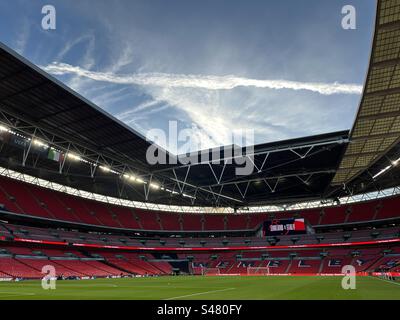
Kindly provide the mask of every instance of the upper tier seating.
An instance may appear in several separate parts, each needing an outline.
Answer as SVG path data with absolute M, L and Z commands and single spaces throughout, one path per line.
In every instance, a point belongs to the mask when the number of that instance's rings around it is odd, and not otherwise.
M 190 214 L 158 212 L 141 209 L 130 208 L 99 202 L 70 195 L 0 176 L 0 208 L 3 207 L 7 211 L 50 219 L 55 219 L 77 223 L 129 229 L 147 230 L 186 231 L 241 230 L 253 230 L 270 217 L 282 218 L 303 217 L 313 225 L 323 225 L 348 223 L 400 217 L 400 197 L 383 199 L 355 204 L 305 210 L 298 212 L 291 211 L 266 214 L 262 213 L 234 215 L 230 214 Z

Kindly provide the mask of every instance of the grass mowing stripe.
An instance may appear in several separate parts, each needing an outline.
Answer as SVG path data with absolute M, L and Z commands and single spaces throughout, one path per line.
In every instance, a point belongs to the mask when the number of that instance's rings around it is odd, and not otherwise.
M 175 297 L 164 299 L 165 300 L 172 300 L 184 298 L 189 297 L 201 295 L 212 293 L 227 291 L 234 290 L 237 288 L 225 288 L 227 289 L 216 290 L 204 292 L 191 294 Z
M 0 292 L 0 297 L 9 297 L 10 295 L 13 296 L 33 296 L 37 294 L 35 293 L 27 293 L 11 292 Z

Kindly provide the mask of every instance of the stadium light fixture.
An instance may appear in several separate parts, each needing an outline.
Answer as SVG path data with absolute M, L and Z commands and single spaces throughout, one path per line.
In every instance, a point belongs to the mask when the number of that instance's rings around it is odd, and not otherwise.
M 375 179 L 382 175 L 384 173 L 388 171 L 392 166 L 393 165 L 390 165 L 386 167 L 380 171 L 375 175 L 374 174 L 373 179 Z
M 68 158 L 73 160 L 76 161 L 80 161 L 82 160 L 80 156 L 79 158 L 79 156 L 72 153 L 68 153 L 67 156 Z
M 196 199 L 196 197 L 183 193 L 182 196 L 188 198 L 192 199 Z
M 105 172 L 111 172 L 111 169 L 109 167 L 105 166 L 101 166 L 103 165 L 99 166 L 99 168 Z
M 109 167 L 108 166 L 100 165 L 99 168 L 103 171 L 108 173 L 112 173 L 120 176 L 121 174 L 120 172 L 116 171 Z
M 126 180 L 135 181 L 136 179 L 136 177 L 132 175 L 126 174 L 123 175 L 123 176 Z
M 146 184 L 146 183 L 143 179 L 139 178 L 136 178 L 135 180 L 136 182 Z
M 398 158 L 398 159 L 392 162 L 392 164 L 393 166 L 397 166 L 400 162 L 400 158 Z
M 179 193 L 170 189 L 165 189 L 165 191 L 166 191 L 173 194 L 177 194 Z
M 2 132 L 9 131 L 9 130 L 6 126 L 0 125 L 0 132 Z
M 33 144 L 40 147 L 49 148 L 49 146 L 45 143 L 37 139 L 34 139 L 33 142 Z
M 155 183 L 151 183 L 150 186 L 152 189 L 156 189 L 156 190 L 160 189 L 160 186 L 159 185 Z
M 374 180 L 378 177 L 382 175 L 384 173 L 391 169 L 393 167 L 397 167 L 400 162 L 400 158 L 396 159 L 398 160 L 392 161 L 390 162 L 392 163 L 380 171 L 375 175 L 373 177 Z

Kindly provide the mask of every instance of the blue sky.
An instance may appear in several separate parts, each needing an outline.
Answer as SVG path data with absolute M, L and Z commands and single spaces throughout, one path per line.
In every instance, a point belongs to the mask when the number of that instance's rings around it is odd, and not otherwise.
M 178 121 L 178 129 L 191 128 L 195 139 L 191 149 L 202 149 L 231 143 L 232 131 L 253 129 L 255 133 L 255 144 L 322 133 L 351 128 L 359 102 L 361 89 L 368 66 L 376 5 L 374 0 L 306 0 L 302 1 L 286 0 L 204 0 L 198 1 L 166 0 L 95 0 L 65 1 L 0 0 L 0 40 L 34 63 L 42 67 L 82 95 L 145 136 L 150 129 L 159 128 L 167 132 L 169 121 Z M 41 27 L 41 7 L 46 4 L 53 4 L 57 11 L 57 29 L 44 31 Z M 341 8 L 349 3 L 357 9 L 357 30 L 344 30 L 341 26 Z M 159 141 L 165 147 L 175 153 L 180 151 Z

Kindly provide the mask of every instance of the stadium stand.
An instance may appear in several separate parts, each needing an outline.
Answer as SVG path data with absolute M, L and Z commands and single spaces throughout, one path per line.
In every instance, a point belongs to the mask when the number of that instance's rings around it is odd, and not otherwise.
M 126 229 L 165 231 L 202 231 L 253 230 L 259 227 L 262 222 L 268 219 L 268 214 L 257 214 L 233 215 L 191 214 L 181 215 L 177 213 L 157 212 L 111 205 L 61 193 L 3 177 L 0 177 L 0 200 L 7 211 L 19 214 L 24 214 L 42 218 L 59 220 L 92 225 Z M 275 213 L 274 216 L 280 218 L 287 218 L 296 215 L 304 218 L 314 226 L 323 225 L 335 225 L 347 223 L 362 222 L 395 218 L 399 217 L 400 197 L 376 200 L 356 204 L 305 210 L 301 212 L 295 212 Z
M 203 247 L 202 243 L 205 242 L 206 247 L 242 246 L 247 245 L 261 246 L 267 244 L 267 240 L 256 236 L 250 237 L 206 238 L 202 237 L 196 238 L 185 237 L 177 238 L 161 238 L 156 240 L 146 239 L 145 243 L 141 242 L 142 238 L 135 238 L 124 236 L 90 232 L 69 231 L 47 228 L 28 227 L 9 224 L 0 224 L 3 228 L 7 227 L 15 237 L 34 240 L 57 241 L 68 243 L 79 243 L 108 245 L 127 246 L 168 247 Z M 372 230 L 357 230 L 350 232 L 344 231 L 326 232 L 322 234 L 306 235 L 298 235 L 295 244 L 298 245 L 317 244 L 340 243 L 346 241 L 357 242 L 378 240 L 391 239 L 396 238 L 399 233 L 399 227 L 389 227 L 387 228 L 376 228 Z M 279 240 L 278 245 L 293 245 L 292 236 L 283 236 L 275 237 Z M 323 234 L 323 240 L 317 237 Z M 3 233 L 10 236 L 11 233 Z
M 0 276 L 6 276 L 14 278 L 39 278 L 43 276 L 41 272 L 43 266 L 48 265 L 54 266 L 58 274 L 67 277 L 98 277 L 171 275 L 176 263 L 183 263 L 188 265 L 187 272 L 194 274 L 206 274 L 249 275 L 248 268 L 254 268 L 257 275 L 257 269 L 267 269 L 269 275 L 280 274 L 302 275 L 329 274 L 340 274 L 343 265 L 353 265 L 358 273 L 364 274 L 383 269 L 397 270 L 400 254 L 400 250 L 396 243 L 381 243 L 364 245 L 356 244 L 352 245 L 348 248 L 342 248 L 343 238 L 326 234 L 327 243 L 316 249 L 301 247 L 294 250 L 289 246 L 270 247 L 265 250 L 260 249 L 248 251 L 245 246 L 239 250 L 224 252 L 215 251 L 210 247 L 206 253 L 196 252 L 188 246 L 188 252 L 175 254 L 172 249 L 162 256 L 157 255 L 157 248 L 152 253 L 129 251 L 122 246 L 112 247 L 102 245 L 95 248 L 90 247 L 76 247 L 72 249 L 55 243 L 48 244 L 44 241 L 33 245 L 29 243 L 17 243 L 10 241 L 3 242 L 0 254 Z M 382 232 L 383 238 L 392 239 L 399 229 L 393 227 L 392 232 Z M 356 239 L 365 241 L 372 238 L 367 233 L 359 231 Z M 19 230 L 16 226 L 7 225 L 12 230 Z M 332 247 L 332 241 L 338 241 L 336 246 Z M 214 271 L 207 273 L 207 268 Z

